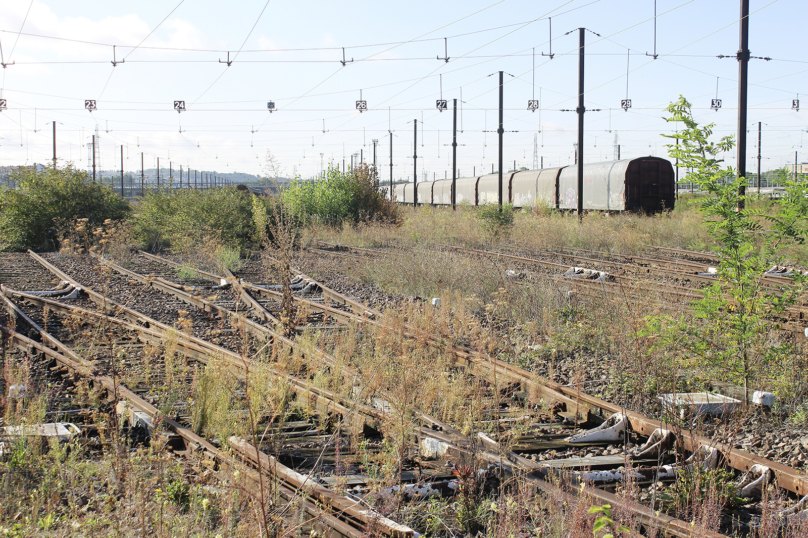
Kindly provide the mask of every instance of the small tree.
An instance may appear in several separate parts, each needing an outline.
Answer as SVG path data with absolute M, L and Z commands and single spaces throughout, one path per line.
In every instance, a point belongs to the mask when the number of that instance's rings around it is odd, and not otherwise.
M 676 338 L 692 356 L 720 372 L 730 381 L 741 382 L 748 401 L 750 379 L 758 374 L 765 374 L 768 366 L 776 364 L 790 350 L 786 344 L 778 344 L 773 335 L 773 319 L 794 301 L 802 286 L 804 278 L 795 273 L 795 286 L 779 290 L 773 289 L 762 281 L 764 274 L 777 260 L 783 246 L 794 241 L 801 242 L 805 239 L 806 203 L 803 189 L 796 183 L 788 182 L 789 195 L 778 202 L 774 216 L 765 214 L 759 209 L 739 209 L 746 198 L 738 193 L 746 178 L 736 178 L 732 168 L 723 169 L 717 153 L 730 150 L 734 144 L 732 137 L 724 137 L 718 143 L 710 140 L 714 124 L 700 126 L 693 118 L 690 104 L 684 97 L 666 108 L 671 115 L 664 120 L 684 123 L 685 129 L 664 137 L 678 139 L 680 143 L 667 145 L 670 157 L 679 159 L 680 165 L 693 169 L 688 179 L 694 182 L 709 195 L 698 201 L 708 232 L 718 245 L 715 249 L 720 259 L 716 281 L 703 290 L 704 297 L 693 305 L 698 324 L 680 323 L 675 327 L 683 338 Z

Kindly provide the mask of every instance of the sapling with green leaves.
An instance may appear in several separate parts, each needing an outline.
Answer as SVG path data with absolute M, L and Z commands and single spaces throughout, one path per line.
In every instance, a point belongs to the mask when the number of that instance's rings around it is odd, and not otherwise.
M 679 160 L 680 165 L 692 170 L 687 180 L 695 183 L 706 195 L 696 200 L 705 227 L 717 246 L 713 249 L 720 259 L 715 281 L 703 290 L 703 298 L 693 304 L 696 323 L 687 323 L 682 319 L 675 323 L 665 339 L 666 345 L 677 343 L 701 367 L 707 367 L 726 381 L 741 383 L 748 402 L 751 379 L 770 379 L 771 368 L 782 367 L 792 353 L 791 345 L 776 336 L 777 325 L 774 320 L 779 319 L 786 307 L 792 304 L 804 286 L 805 278 L 795 272 L 793 285 L 776 288 L 764 280 L 764 273 L 778 261 L 784 247 L 795 242 L 802 243 L 806 236 L 806 193 L 799 183 L 787 182 L 786 187 L 788 194 L 775 205 L 774 214 L 746 206 L 740 187 L 746 182 L 746 178 L 736 178 L 733 168 L 724 168 L 720 153 L 731 150 L 735 143 L 731 135 L 712 141 L 714 123 L 702 126 L 694 119 L 690 103 L 683 97 L 665 109 L 670 115 L 664 120 L 682 124 L 685 128 L 665 137 L 678 140 L 680 144 L 667 144 L 669 156 Z

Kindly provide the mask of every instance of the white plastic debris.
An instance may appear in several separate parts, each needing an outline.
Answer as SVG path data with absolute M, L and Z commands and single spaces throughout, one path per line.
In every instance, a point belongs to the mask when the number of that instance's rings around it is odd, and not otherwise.
M 24 397 L 26 393 L 26 389 L 25 385 L 21 384 L 16 384 L 9 387 L 8 396 L 9 399 L 19 399 Z
M 432 298 L 431 301 L 431 305 L 435 307 L 440 307 L 442 303 L 441 299 L 439 298 Z
M 661 453 L 668 449 L 672 445 L 674 438 L 672 433 L 669 429 L 656 428 L 646 442 L 639 448 L 636 458 L 644 458 L 659 457 Z
M 774 403 L 775 399 L 774 393 L 769 392 L 761 391 L 754 391 L 752 400 L 754 404 L 755 404 L 767 407 L 772 407 Z
M 450 447 L 449 444 L 430 437 L 422 437 L 420 444 L 420 452 L 422 457 L 428 459 L 441 459 L 446 455 Z
M 683 464 L 673 465 L 666 465 L 659 467 L 658 479 L 665 478 L 671 478 L 675 477 L 678 470 L 690 469 L 699 467 L 705 469 L 712 470 L 716 468 L 718 463 L 718 457 L 720 453 L 717 448 L 705 445 L 701 445 L 699 449 L 690 456 Z
M 609 273 L 580 267 L 572 267 L 566 271 L 563 276 L 570 278 L 581 278 L 589 280 L 602 281 L 613 281 L 614 279 Z
M 757 498 L 762 496 L 762 492 L 765 487 L 773 478 L 773 474 L 770 468 L 766 466 L 758 464 L 754 464 L 738 484 L 739 496 L 743 498 Z
M 565 441 L 572 443 L 597 443 L 601 442 L 608 443 L 620 441 L 625 434 L 629 424 L 628 418 L 624 415 L 619 413 L 615 413 L 601 425 L 595 428 L 566 438 Z

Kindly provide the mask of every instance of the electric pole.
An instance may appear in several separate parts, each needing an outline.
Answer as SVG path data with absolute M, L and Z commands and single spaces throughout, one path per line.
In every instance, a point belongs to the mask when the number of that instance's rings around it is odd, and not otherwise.
M 157 157 L 157 187 L 158 191 L 160 187 L 160 166 L 159 157 Z
M 374 139 L 372 140 L 373 146 L 373 164 L 375 170 L 377 164 L 376 155 L 376 148 L 378 141 L 378 139 Z
M 739 197 L 738 208 L 743 210 L 745 203 L 744 198 L 746 190 L 746 140 L 747 118 L 747 104 L 748 62 L 751 54 L 748 48 L 749 16 L 749 0 L 741 0 L 740 12 L 740 47 L 737 54 L 737 59 L 739 63 L 739 83 L 738 90 L 739 94 L 738 121 L 737 168 L 737 177 L 745 180 L 739 187 Z
M 144 155 L 142 151 L 141 154 L 141 197 L 145 196 L 144 195 L 145 181 Z
M 53 125 L 53 162 L 54 170 L 56 169 L 57 165 L 56 143 L 56 123 L 54 120 Z
M 456 209 L 456 190 L 457 168 L 456 154 L 457 142 L 457 99 L 453 99 L 453 130 L 452 153 L 453 172 L 451 194 L 453 212 Z
M 413 203 L 414 207 L 417 206 L 417 199 L 418 201 L 417 192 L 417 118 L 414 121 L 414 163 L 413 186 Z
M 124 147 L 122 144 L 121 149 L 121 197 L 124 198 Z
M 503 198 L 503 132 L 504 134 L 503 121 L 503 71 L 499 71 L 499 122 L 497 131 L 499 143 L 498 158 L 499 169 L 498 176 L 498 197 L 499 211 L 502 212 Z
M 757 185 L 758 197 L 760 196 L 761 184 L 761 138 L 762 124 L 763 123 L 759 122 L 758 135 L 758 144 L 757 167 Z
M 390 160 L 389 164 L 390 174 L 390 200 L 392 201 L 394 200 L 393 187 L 393 143 L 392 132 L 393 131 L 389 130 L 390 146 Z
M 92 159 L 93 179 L 93 183 L 97 182 L 96 181 L 96 135 L 92 135 Z
M 679 168 L 678 157 L 676 158 L 675 173 L 675 199 L 677 199 L 678 201 L 679 183 Z M 679 138 L 677 136 L 676 140 L 677 150 L 678 151 L 679 142 Z
M 577 209 L 579 222 L 582 222 L 583 212 L 583 159 L 584 153 L 583 149 L 584 141 L 584 115 L 585 111 L 584 104 L 584 61 L 585 29 L 579 27 L 579 76 L 578 99 L 578 106 L 577 110 L 578 116 L 578 125 L 577 180 Z

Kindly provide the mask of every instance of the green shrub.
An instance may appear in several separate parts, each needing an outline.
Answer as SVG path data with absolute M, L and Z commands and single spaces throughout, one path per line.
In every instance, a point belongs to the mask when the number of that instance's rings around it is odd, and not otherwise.
M 7 251 L 22 251 L 29 249 L 40 251 L 59 249 L 63 226 L 70 221 L 86 218 L 88 227 L 95 227 L 107 220 L 119 220 L 126 217 L 130 209 L 129 204 L 117 195 L 107 186 L 90 182 L 87 173 L 68 166 L 60 169 L 49 168 L 41 171 L 26 167 L 20 167 L 11 172 L 9 180 L 18 185 L 18 189 L 0 189 L 0 249 Z
M 478 212 L 478 216 L 481 220 L 483 229 L 495 237 L 508 231 L 513 227 L 514 221 L 514 210 L 512 204 L 503 204 L 501 211 L 498 205 L 489 204 L 481 206 Z
M 300 215 L 307 220 L 312 220 L 328 225 L 340 225 L 346 221 L 356 223 L 369 221 L 398 222 L 396 206 L 391 202 L 386 200 L 379 190 L 378 175 L 374 166 L 361 165 L 350 172 L 344 174 L 334 167 L 329 167 L 323 178 L 313 181 L 295 180 L 282 194 L 284 200 L 293 213 Z
M 237 249 L 247 248 L 252 245 L 256 234 L 252 213 L 253 195 L 233 188 L 220 188 L 203 191 L 186 189 L 173 191 L 163 190 L 147 192 L 134 219 L 134 227 L 136 238 L 148 249 L 157 249 L 170 247 L 177 250 L 187 250 L 199 244 L 206 238 L 210 238 L 222 245 Z

